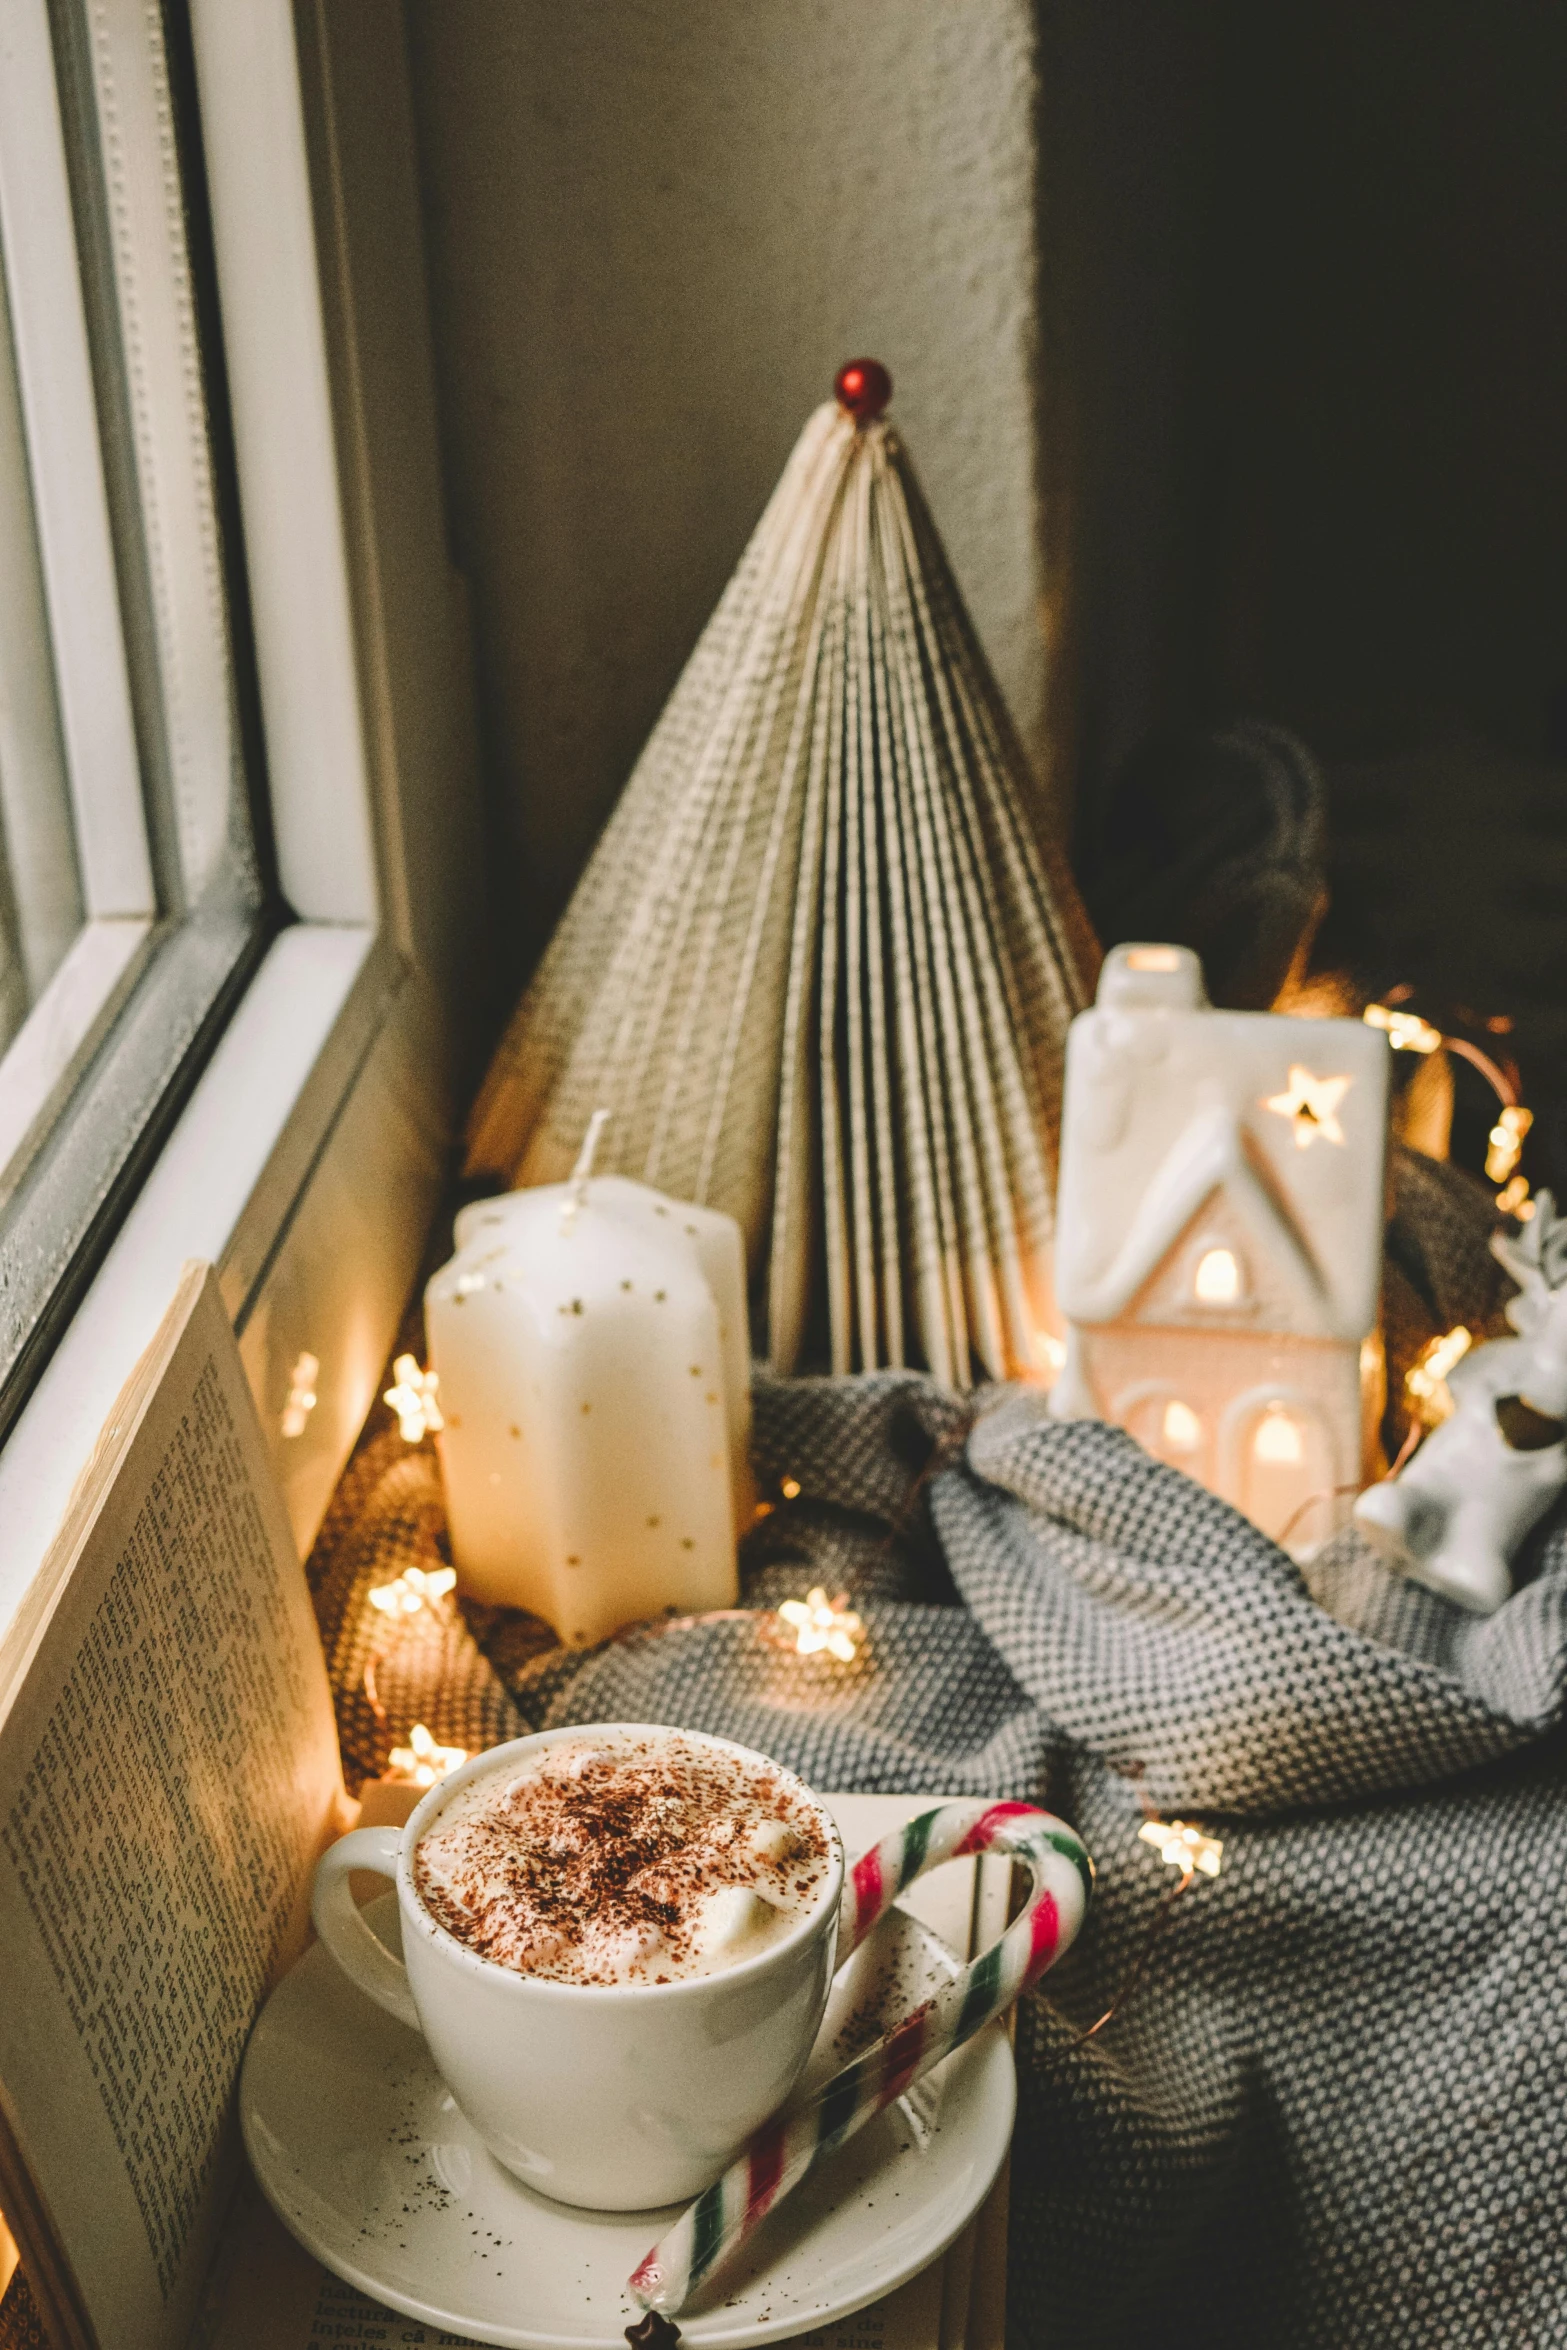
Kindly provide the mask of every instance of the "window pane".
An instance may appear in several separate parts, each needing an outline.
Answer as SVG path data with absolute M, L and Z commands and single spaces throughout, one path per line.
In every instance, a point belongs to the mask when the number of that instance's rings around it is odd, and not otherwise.
M 0 83 L 0 1181 L 0 1432 L 13 1416 L 181 1102 L 274 921 L 259 876 L 241 728 L 210 397 L 216 359 L 215 321 L 202 310 L 201 191 L 182 176 L 195 145 L 181 58 L 157 9 L 125 0 L 7 0 L 7 55 Z
M 9 1046 L 82 929 L 84 908 L 50 652 L 41 565 L 32 505 L 4 274 L 0 273 L 0 933 L 0 1049 Z

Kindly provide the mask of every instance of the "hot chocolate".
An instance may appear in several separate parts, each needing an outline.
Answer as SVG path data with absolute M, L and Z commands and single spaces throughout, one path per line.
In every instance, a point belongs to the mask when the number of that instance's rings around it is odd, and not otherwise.
M 715 1973 L 767 1950 L 820 1904 L 832 1874 L 831 1838 L 825 1817 L 800 1783 L 763 1761 L 672 1731 L 595 1733 L 557 1742 L 461 1787 L 419 1840 L 414 1857 L 414 1884 L 428 1912 L 453 1936 L 482 1956 L 523 1975 L 594 1986 L 667 1983 Z

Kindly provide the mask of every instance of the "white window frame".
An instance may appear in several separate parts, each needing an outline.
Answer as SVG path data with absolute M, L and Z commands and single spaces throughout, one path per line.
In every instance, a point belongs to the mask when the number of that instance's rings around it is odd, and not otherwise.
M 45 0 L 7 0 L 0 51 L 0 232 L 38 524 L 38 538 L 68 783 L 75 816 L 86 917 L 151 922 L 157 910 L 126 661 L 66 158 Z
M 63 1088 L 122 1000 L 155 922 L 157 909 L 126 663 L 64 144 L 44 0 L 10 0 L 0 20 L 0 247 L 11 330 L 0 353 L 6 414 L 1 460 L 7 591 L 0 594 L 7 734 L 0 770 L 7 848 L 31 849 L 37 814 L 17 779 L 42 767 L 58 770 L 71 806 L 83 925 L 8 1048 L 0 1094 L 0 1183 L 14 1180 L 32 1138 L 50 1121 Z M 57 839 L 36 842 L 39 883 L 63 854 Z M 29 590 L 35 546 L 47 628 Z M 37 885 L 29 876 L 18 891 L 23 901 Z M 18 415 L 11 417 L 13 357 Z
M 121 1385 L 154 1331 L 188 1257 L 216 1262 L 303 1552 L 368 1408 L 422 1255 L 476 1046 L 482 862 L 466 604 L 446 554 L 406 61 L 398 0 L 304 1 L 192 0 L 190 9 L 278 869 L 297 919 L 269 947 L 111 1248 L 0 1453 L 0 1624 L 22 1599 Z M 282 1432 L 295 1365 L 313 1355 L 315 1404 L 297 1437 Z

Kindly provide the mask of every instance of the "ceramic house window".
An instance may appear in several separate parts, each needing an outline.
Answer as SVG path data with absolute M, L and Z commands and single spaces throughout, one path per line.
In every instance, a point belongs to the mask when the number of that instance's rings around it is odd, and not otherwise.
M 1117 1418 L 1151 1455 L 1196 1476 L 1205 1475 L 1211 1430 L 1201 1411 L 1169 1381 L 1148 1381 L 1120 1396 Z
M 1166 1403 L 1161 1422 L 1161 1434 L 1164 1444 L 1177 1455 L 1187 1455 L 1197 1450 L 1202 1440 L 1202 1422 L 1187 1404 L 1176 1398 Z
M 1320 1410 L 1307 1398 L 1294 1395 L 1250 1403 L 1237 1416 L 1229 1471 L 1240 1506 L 1273 1538 L 1299 1547 L 1323 1537 L 1331 1528 L 1335 1516 L 1334 1487 L 1338 1479 L 1333 1436 Z
M 1244 1298 L 1245 1284 L 1241 1260 L 1234 1250 L 1220 1246 L 1206 1247 L 1198 1257 L 1193 1278 L 1193 1295 L 1200 1304 L 1211 1306 L 1234 1306 Z

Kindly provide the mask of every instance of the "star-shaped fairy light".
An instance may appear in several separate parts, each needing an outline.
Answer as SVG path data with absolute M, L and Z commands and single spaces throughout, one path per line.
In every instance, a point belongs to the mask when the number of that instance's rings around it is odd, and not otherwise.
M 307 1350 L 298 1356 L 290 1373 L 290 1384 L 280 1424 L 280 1433 L 286 1439 L 295 1439 L 303 1434 L 318 1401 L 316 1383 L 320 1370 L 320 1360 Z
M 1448 1375 L 1471 1347 L 1472 1337 L 1467 1327 L 1460 1325 L 1427 1343 L 1405 1376 L 1405 1386 L 1418 1418 L 1426 1428 L 1433 1429 L 1451 1416 L 1455 1407 L 1447 1382 Z
M 437 1605 L 455 1586 L 456 1572 L 451 1566 L 428 1570 L 409 1566 L 392 1583 L 372 1588 L 369 1593 L 370 1605 L 382 1613 L 396 1618 L 416 1615 L 428 1606 L 433 1613 Z
M 1503 1183 L 1514 1175 L 1527 1136 L 1533 1123 L 1533 1113 L 1520 1104 L 1504 1104 L 1499 1110 L 1497 1122 L 1489 1132 L 1485 1172 L 1490 1182 Z
M 825 1652 L 844 1664 L 853 1662 L 864 1629 L 860 1617 L 848 1607 L 844 1593 L 829 1601 L 824 1587 L 812 1587 L 804 1600 L 783 1601 L 778 1610 L 779 1617 L 794 1630 L 797 1652 L 802 1655 Z
M 1412 1051 L 1421 1055 L 1429 1055 L 1438 1049 L 1444 1041 L 1441 1032 L 1417 1015 L 1378 1003 L 1370 1003 L 1362 1014 L 1364 1024 L 1378 1028 L 1388 1035 L 1391 1048 L 1396 1051 Z
M 1168 1822 L 1155 1818 L 1145 1822 L 1139 1831 L 1139 1839 L 1156 1846 L 1165 1865 L 1181 1869 L 1189 1875 L 1194 1872 L 1215 1878 L 1221 1871 L 1223 1846 L 1221 1840 L 1210 1837 L 1197 1828 L 1177 1820 Z
M 388 1762 L 388 1776 L 427 1789 L 468 1761 L 468 1751 L 458 1746 L 447 1747 L 438 1744 L 427 1727 L 417 1722 L 409 1733 L 409 1746 L 392 1748 Z
M 1296 1147 L 1304 1149 L 1319 1138 L 1342 1147 L 1346 1140 L 1336 1112 L 1353 1079 L 1343 1075 L 1319 1078 L 1303 1065 L 1295 1064 L 1289 1068 L 1288 1090 L 1263 1099 L 1262 1107 L 1292 1122 Z
M 445 1425 L 437 1400 L 438 1376 L 434 1371 L 422 1371 L 414 1355 L 404 1354 L 395 1359 L 393 1366 L 395 1384 L 385 1392 L 383 1401 L 397 1414 L 402 1438 L 409 1443 L 417 1443 L 427 1434 L 439 1432 Z
M 1496 1205 L 1499 1212 L 1524 1223 L 1532 1220 L 1536 1212 L 1535 1203 L 1530 1195 L 1529 1179 L 1520 1174 L 1514 1174 L 1496 1196 Z

